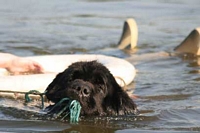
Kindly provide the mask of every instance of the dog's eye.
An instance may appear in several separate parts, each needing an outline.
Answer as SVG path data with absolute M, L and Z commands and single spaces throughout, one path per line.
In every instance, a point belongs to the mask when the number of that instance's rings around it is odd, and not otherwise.
M 101 84 L 100 84 L 98 88 L 99 88 L 99 92 L 103 95 L 105 96 L 107 92 L 107 87 L 105 85 Z
M 103 80 L 100 78 L 96 78 L 95 81 L 95 83 L 99 84 L 103 84 Z

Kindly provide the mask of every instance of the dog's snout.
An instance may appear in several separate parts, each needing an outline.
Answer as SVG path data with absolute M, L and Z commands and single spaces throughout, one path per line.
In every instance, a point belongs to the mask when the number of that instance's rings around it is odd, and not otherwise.
M 83 84 L 76 84 L 74 87 L 74 88 L 78 93 L 79 94 L 83 95 L 84 96 L 88 96 L 90 94 L 90 90 L 88 86 Z

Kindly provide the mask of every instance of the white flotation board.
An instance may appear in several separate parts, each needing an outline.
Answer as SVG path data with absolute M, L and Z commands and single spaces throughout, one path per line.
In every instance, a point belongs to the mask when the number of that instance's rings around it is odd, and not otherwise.
M 130 48 L 133 49 L 137 46 L 138 38 L 138 27 L 136 21 L 132 18 L 128 18 L 130 19 L 127 19 L 124 23 L 122 34 L 119 42 L 118 43 L 119 46 L 117 47 L 120 49 L 124 49 L 130 45 Z
M 182 53 L 190 53 L 196 55 L 200 55 L 200 27 L 195 28 L 192 32 L 191 30 L 191 33 L 183 40 L 184 41 L 179 44 L 181 45 L 178 45 L 175 49 L 174 48 L 175 52 Z
M 122 86 L 124 86 L 124 81 L 126 85 L 130 84 L 133 80 L 136 74 L 136 70 L 135 70 L 134 66 L 127 61 L 126 60 L 114 57 L 102 55 L 82 54 L 78 55 L 51 55 L 39 56 L 25 57 L 31 59 L 41 64 L 44 69 L 47 73 L 41 74 L 23 75 L 9 76 L 6 71 L 5 69 L 0 71 L 0 91 L 11 91 L 23 92 L 27 92 L 31 90 L 36 90 L 40 92 L 44 92 L 47 87 L 52 81 L 58 73 L 63 71 L 70 65 L 75 62 L 80 61 L 87 61 L 96 60 L 106 66 L 110 71 L 116 79 L 118 83 Z

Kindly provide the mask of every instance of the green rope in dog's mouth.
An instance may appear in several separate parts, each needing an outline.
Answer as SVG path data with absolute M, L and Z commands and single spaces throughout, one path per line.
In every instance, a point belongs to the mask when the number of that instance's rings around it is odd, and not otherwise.
M 81 111 L 81 107 L 80 103 L 76 100 L 72 100 L 68 98 L 64 98 L 62 99 L 56 104 L 54 106 L 50 111 L 50 112 L 56 108 L 57 107 L 64 103 L 65 101 L 68 101 L 67 104 L 65 103 L 67 105 L 64 105 L 64 106 L 59 112 L 54 114 L 54 117 L 59 118 L 57 117 L 61 117 L 61 120 L 64 120 L 69 114 L 70 116 L 70 123 L 77 123 L 79 120 L 80 113 Z
M 70 113 L 70 122 L 73 123 L 77 123 L 79 120 L 80 113 L 81 109 L 81 107 L 80 103 L 76 100 L 72 100 L 68 98 L 64 98 L 62 99 L 56 104 L 55 105 L 51 110 L 50 112 L 54 109 L 62 104 L 66 104 L 58 113 L 54 114 L 54 116 L 58 118 L 59 117 L 61 117 L 61 120 L 64 120 Z M 43 95 L 46 93 L 41 93 L 36 90 L 30 90 L 29 92 L 25 93 L 25 100 L 26 102 L 30 102 L 32 100 L 29 96 L 29 94 L 40 95 L 42 103 L 42 108 L 44 108 L 44 100 Z M 65 103 L 63 102 L 66 102 L 67 100 L 67 104 Z
M 80 113 L 81 111 L 81 107 L 80 103 L 76 100 L 72 100 L 68 98 L 65 98 L 61 99 L 58 103 L 54 105 L 55 106 L 51 108 L 49 112 L 51 113 L 56 107 L 61 106 L 61 104 L 64 105 L 62 109 L 57 113 L 54 113 L 53 116 L 57 118 L 60 117 L 61 117 L 61 120 L 63 120 L 68 116 L 70 115 L 70 122 L 73 123 L 77 123 L 79 120 Z M 45 92 L 43 93 L 38 92 L 40 91 L 35 90 L 31 90 L 28 92 L 22 92 L 12 91 L 8 91 L 0 90 L 0 92 L 7 93 L 18 93 L 25 94 L 25 103 L 28 103 L 32 101 L 32 100 L 29 96 L 30 94 L 35 95 L 39 95 L 41 97 L 41 101 L 42 103 L 41 108 L 44 109 L 44 98 Z
M 80 112 L 81 110 L 81 106 L 79 102 L 75 100 L 72 100 L 69 107 L 70 111 L 70 121 L 71 123 L 75 123 L 79 121 Z

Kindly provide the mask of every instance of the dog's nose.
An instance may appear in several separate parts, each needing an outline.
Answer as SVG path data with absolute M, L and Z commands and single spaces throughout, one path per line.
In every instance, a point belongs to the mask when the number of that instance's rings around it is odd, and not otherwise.
M 88 86 L 84 85 L 76 85 L 74 88 L 76 89 L 78 93 L 83 95 L 84 96 L 88 96 L 90 94 L 90 90 Z

